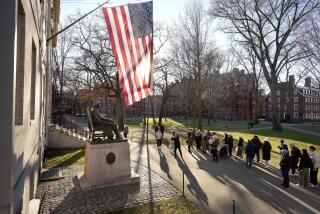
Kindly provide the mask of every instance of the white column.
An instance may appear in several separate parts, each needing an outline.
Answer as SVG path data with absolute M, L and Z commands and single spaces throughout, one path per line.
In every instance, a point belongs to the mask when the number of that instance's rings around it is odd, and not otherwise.
M 12 177 L 13 139 L 13 125 L 14 94 L 15 60 L 16 26 L 16 22 L 17 0 L 0 0 L 0 24 L 1 28 L 0 41 L 0 104 L 0 172 L 0 214 L 5 213 L 12 213 L 12 188 L 13 190 Z

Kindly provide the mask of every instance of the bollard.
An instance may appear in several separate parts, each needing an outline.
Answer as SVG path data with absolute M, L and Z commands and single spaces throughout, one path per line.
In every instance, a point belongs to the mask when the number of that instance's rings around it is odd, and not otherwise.
M 183 196 L 185 196 L 184 191 L 184 170 L 183 172 L 182 176 L 183 174 L 183 180 L 182 178 L 183 182 Z
M 233 214 L 235 214 L 235 200 L 231 201 L 233 202 Z

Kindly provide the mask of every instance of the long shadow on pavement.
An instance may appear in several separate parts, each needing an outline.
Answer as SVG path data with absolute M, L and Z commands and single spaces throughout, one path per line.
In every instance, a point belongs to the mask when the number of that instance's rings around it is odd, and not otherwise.
M 319 213 L 320 207 L 320 199 L 319 190 L 305 189 L 296 187 L 291 183 L 291 189 L 282 189 L 279 184 L 282 182 L 280 173 L 273 168 L 266 170 L 255 166 L 250 169 L 245 168 L 244 163 L 242 160 L 235 158 L 236 159 L 223 160 L 218 163 L 214 163 L 210 161 L 199 161 L 198 164 L 201 169 L 209 173 L 214 178 L 223 185 L 227 185 L 232 193 L 233 198 L 237 204 L 241 204 L 241 206 L 237 207 L 237 212 L 244 213 L 253 213 L 257 212 L 254 206 L 252 207 L 247 206 L 246 204 L 252 204 L 249 194 L 244 194 L 243 187 L 249 191 L 253 196 L 265 202 L 281 213 Z M 297 180 L 296 178 L 292 180 Z

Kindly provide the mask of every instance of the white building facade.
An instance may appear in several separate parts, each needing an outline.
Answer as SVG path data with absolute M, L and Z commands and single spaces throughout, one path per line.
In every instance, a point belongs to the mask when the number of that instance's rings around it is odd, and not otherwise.
M 51 68 L 50 64 L 51 56 L 51 49 L 55 42 L 54 40 L 47 44 L 47 39 L 52 33 L 56 31 L 59 18 L 60 0 L 0 0 L 0 23 L 1 28 L 0 41 L 1 45 L 0 54 L 0 145 L 0 214 L 5 213 L 29 213 L 29 202 L 34 199 L 42 163 L 43 153 L 46 142 L 46 134 L 51 93 Z

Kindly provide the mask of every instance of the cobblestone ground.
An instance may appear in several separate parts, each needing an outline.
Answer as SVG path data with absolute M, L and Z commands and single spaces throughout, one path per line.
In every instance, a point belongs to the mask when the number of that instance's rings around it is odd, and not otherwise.
M 132 161 L 131 166 L 140 176 L 140 184 L 121 185 L 113 187 L 109 187 L 91 190 L 81 190 L 76 175 L 77 173 L 83 171 L 83 166 L 76 165 L 64 168 L 61 168 L 65 177 L 60 180 L 41 183 L 38 188 L 37 197 L 42 200 L 39 214 L 50 213 L 105 213 L 123 208 L 131 207 L 146 203 L 170 198 L 181 194 L 182 193 L 166 181 L 157 174 L 150 171 L 145 167 Z

